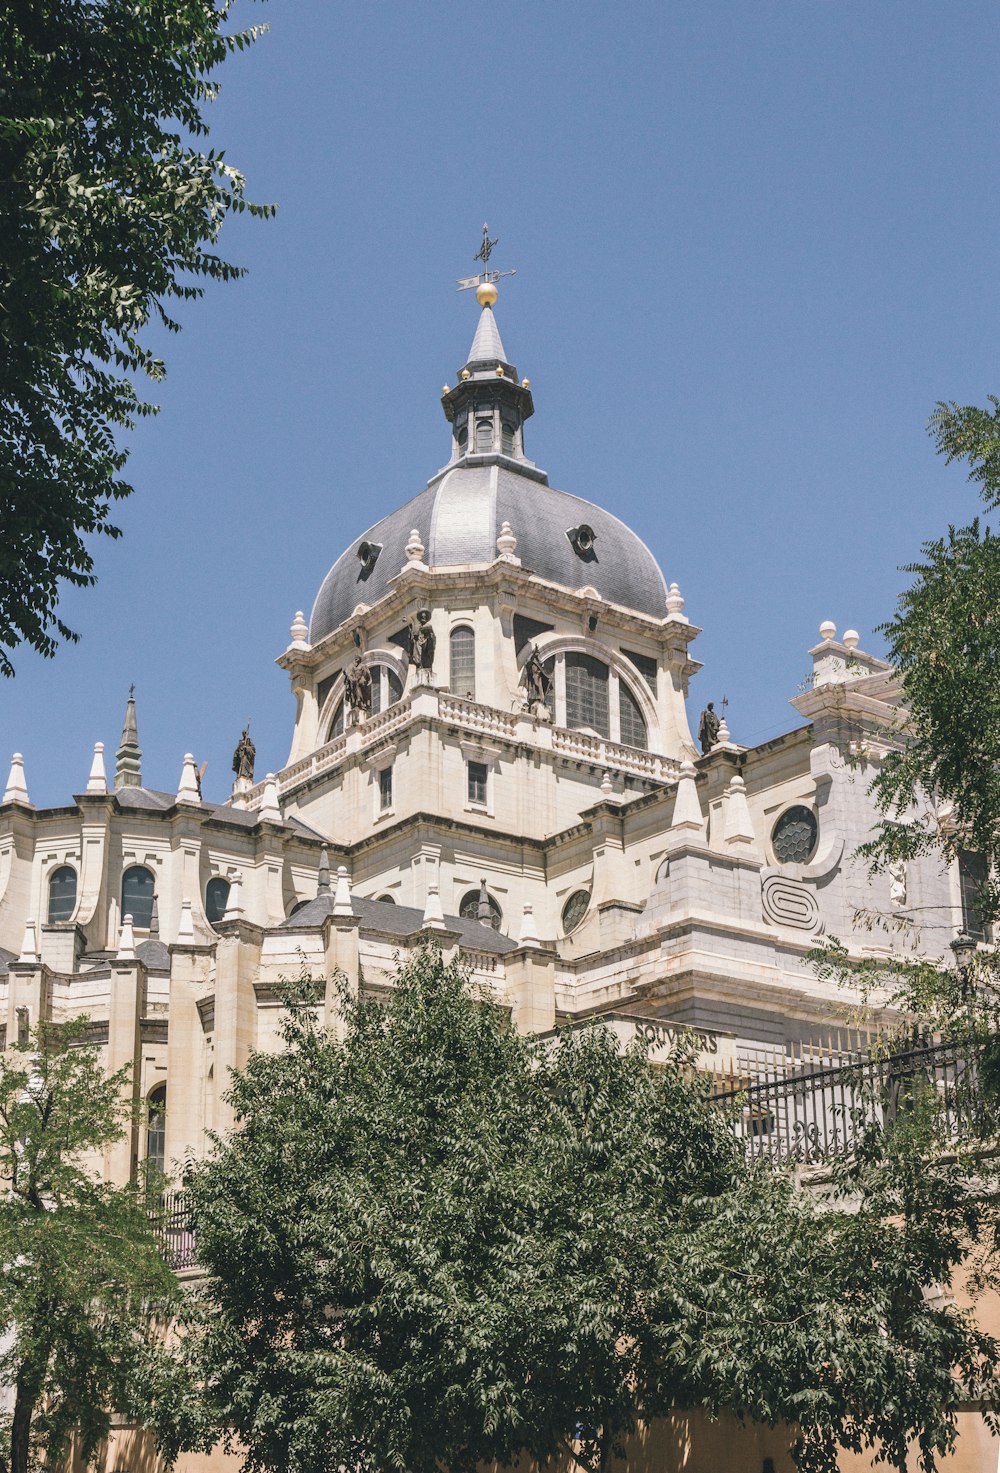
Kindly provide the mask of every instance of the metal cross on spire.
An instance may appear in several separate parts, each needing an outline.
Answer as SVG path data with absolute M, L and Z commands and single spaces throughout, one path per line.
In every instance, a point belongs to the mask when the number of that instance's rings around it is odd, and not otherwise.
M 494 248 L 498 243 L 499 238 L 489 238 L 488 225 L 484 223 L 482 244 L 473 259 L 483 263 L 483 270 L 479 275 L 458 279 L 456 289 L 460 291 L 476 288 L 486 283 L 494 284 L 505 277 L 516 275 L 516 270 L 502 271 L 490 270 L 489 261 Z

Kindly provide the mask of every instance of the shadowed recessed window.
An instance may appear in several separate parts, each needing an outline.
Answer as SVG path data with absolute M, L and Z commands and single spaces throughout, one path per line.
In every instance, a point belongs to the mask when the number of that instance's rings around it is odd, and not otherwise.
M 165 1122 L 167 1093 L 165 1083 L 152 1090 L 148 1098 L 146 1129 L 146 1158 L 150 1165 L 162 1173 L 165 1167 Z
M 480 920 L 479 912 L 481 904 L 481 890 L 477 888 L 466 893 L 460 904 L 460 916 L 467 920 Z M 493 929 L 499 931 L 503 919 L 501 907 L 492 895 L 488 895 L 489 918 L 482 917 L 483 922 L 490 925 Z
M 230 882 L 222 876 L 216 876 L 209 880 L 206 887 L 205 902 L 206 917 L 210 924 L 215 924 L 223 919 L 228 903 L 230 891 Z
M 48 923 L 52 924 L 69 920 L 75 910 L 77 893 L 77 875 L 75 869 L 67 865 L 62 865 L 52 872 L 48 884 Z
M 143 866 L 136 865 L 125 870 L 122 879 L 121 902 L 121 916 L 131 915 L 135 928 L 148 929 L 151 923 L 155 889 L 155 879 L 150 870 Z

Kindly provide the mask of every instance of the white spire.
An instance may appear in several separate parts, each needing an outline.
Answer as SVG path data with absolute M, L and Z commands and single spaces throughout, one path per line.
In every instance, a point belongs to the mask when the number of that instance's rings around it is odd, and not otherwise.
M 230 887 L 223 919 L 224 921 L 243 920 L 245 915 L 242 893 L 242 870 L 234 869 L 229 872 Z
M 725 796 L 725 812 L 723 838 L 726 845 L 755 845 L 755 837 L 749 809 L 744 780 L 740 775 L 734 775 Z
M 705 822 L 697 792 L 696 769 L 692 761 L 686 760 L 681 763 L 679 780 L 677 785 L 671 829 L 689 829 L 705 836 Z
M 184 757 L 181 776 L 177 793 L 177 801 L 199 805 L 202 802 L 197 771 L 192 753 L 186 753 Z
M 432 881 L 428 886 L 422 925 L 423 929 L 442 930 L 446 929 L 442 907 L 437 883 Z
M 40 955 L 38 947 L 36 924 L 33 919 L 27 919 L 18 962 L 36 965 L 40 960 Z
M 28 805 L 30 801 L 25 780 L 23 758 L 21 753 L 13 753 L 10 770 L 5 792 L 1 801 L 5 803 L 13 801 Z
M 519 938 L 519 946 L 526 948 L 538 948 L 540 943 L 533 915 L 533 905 L 529 903 L 524 903 Z
M 195 938 L 192 911 L 192 902 L 188 899 L 183 899 L 181 906 L 181 912 L 177 935 L 178 943 L 183 944 L 192 944 Z
M 104 758 L 104 744 L 98 741 L 94 745 L 93 757 L 86 789 L 86 793 L 97 794 L 106 794 L 108 790 Z
M 126 914 L 123 919 L 120 930 L 116 960 L 129 961 L 135 960 L 135 940 L 133 926 L 133 918 L 131 914 Z
M 282 823 L 282 817 L 278 800 L 277 782 L 274 773 L 268 773 L 265 777 L 264 788 L 261 805 L 258 811 L 258 819 L 276 823 Z
M 479 363 L 504 363 L 508 362 L 491 306 L 485 305 L 482 309 L 478 325 L 468 357 L 468 365 Z
M 333 916 L 350 917 L 354 915 L 350 879 L 346 866 L 340 865 L 337 871 L 337 878 L 334 896 Z

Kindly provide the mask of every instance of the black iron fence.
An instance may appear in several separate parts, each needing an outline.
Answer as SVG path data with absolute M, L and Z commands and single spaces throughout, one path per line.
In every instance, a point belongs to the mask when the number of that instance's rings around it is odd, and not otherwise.
M 713 1089 L 712 1100 L 732 1111 L 734 1128 L 751 1156 L 804 1165 L 818 1165 L 852 1153 L 872 1126 L 886 1127 L 922 1102 L 933 1107 L 938 1140 L 956 1142 L 974 1137 L 981 1127 L 980 1067 L 984 1046 L 982 1042 L 960 1043 L 897 1039 L 856 1053 L 793 1059 L 783 1056 L 748 1061 L 743 1077 L 720 1078 Z M 197 1262 L 188 1191 L 181 1189 L 162 1194 L 150 1208 L 150 1223 L 164 1260 L 175 1270 L 193 1267 Z
M 933 1109 L 938 1139 L 957 1142 L 976 1133 L 980 1108 L 979 1063 L 983 1044 L 895 1040 L 850 1058 L 779 1060 L 763 1064 L 755 1061 L 752 1074 L 744 1080 L 721 1080 L 713 1091 L 713 1100 L 734 1110 L 734 1126 L 751 1156 L 816 1165 L 853 1152 L 867 1131 L 892 1124 L 903 1111 L 916 1109 L 919 1101 Z
M 193 1267 L 196 1263 L 195 1238 L 190 1215 L 190 1195 L 186 1190 L 180 1189 L 161 1194 L 149 1207 L 149 1221 L 161 1255 L 170 1268 L 177 1270 Z

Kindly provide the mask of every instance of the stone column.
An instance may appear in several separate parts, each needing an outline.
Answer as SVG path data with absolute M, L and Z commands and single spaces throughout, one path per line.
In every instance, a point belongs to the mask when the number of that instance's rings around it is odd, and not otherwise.
M 125 1185 L 136 1173 L 139 1156 L 141 1065 L 141 1020 L 145 1011 L 147 972 L 145 965 L 138 959 L 113 959 L 110 964 L 108 1037 L 105 1061 L 107 1072 L 113 1073 L 125 1067 L 132 1069 L 123 1094 L 132 1113 L 132 1119 L 123 1137 L 104 1151 L 104 1177 L 117 1185 Z
M 165 1172 L 173 1177 L 177 1175 L 177 1166 L 189 1155 L 197 1158 L 204 1152 L 205 1140 L 206 1056 L 206 1023 L 211 1030 L 214 999 L 208 987 L 213 948 L 211 944 L 180 942 L 169 947 L 171 961 L 168 1024 L 167 1063 L 167 1104 L 165 1122 Z M 208 1014 L 203 1022 L 202 1009 Z
M 215 1069 L 214 1085 L 215 1105 L 215 1129 L 224 1132 L 232 1127 L 234 1120 L 232 1108 L 223 1098 L 229 1088 L 231 1072 L 244 1066 L 256 1040 L 256 999 L 253 982 L 259 975 L 263 929 L 245 920 L 224 920 L 215 926 L 219 936 L 216 948 L 216 986 L 214 1019 Z

